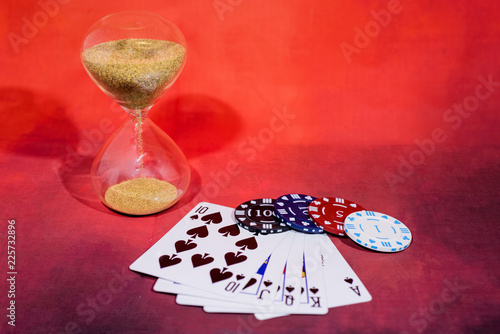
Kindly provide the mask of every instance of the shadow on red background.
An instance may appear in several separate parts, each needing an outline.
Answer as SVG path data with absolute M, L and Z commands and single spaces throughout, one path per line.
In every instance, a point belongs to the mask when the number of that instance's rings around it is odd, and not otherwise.
M 78 131 L 68 118 L 66 114 L 66 107 L 58 100 L 53 97 L 23 88 L 15 87 L 1 87 L 0 92 L 0 115 L 2 127 L 0 134 L 0 150 L 8 151 L 13 153 L 41 157 L 54 157 L 63 155 L 65 145 L 76 145 L 78 141 Z
M 210 96 L 189 94 L 179 96 L 173 99 L 166 99 L 164 103 L 161 103 L 151 109 L 150 114 L 151 119 L 171 137 L 178 145 L 184 153 L 188 160 L 211 152 L 220 150 L 230 142 L 236 138 L 242 129 L 242 121 L 237 112 L 228 105 L 221 101 Z

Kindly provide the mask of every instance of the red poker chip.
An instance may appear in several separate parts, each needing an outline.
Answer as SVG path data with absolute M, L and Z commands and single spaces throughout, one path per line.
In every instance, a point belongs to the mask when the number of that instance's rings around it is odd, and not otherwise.
M 354 212 L 365 210 L 363 207 L 358 204 L 351 201 L 340 198 L 330 197 L 324 197 L 313 200 L 308 207 L 309 214 L 316 224 L 326 232 L 340 236 L 346 236 L 344 229 L 344 221 L 348 215 Z

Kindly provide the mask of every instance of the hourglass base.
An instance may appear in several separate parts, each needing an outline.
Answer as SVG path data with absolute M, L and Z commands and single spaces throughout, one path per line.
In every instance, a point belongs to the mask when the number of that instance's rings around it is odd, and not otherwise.
M 157 213 L 167 209 L 176 203 L 179 195 L 176 187 L 168 182 L 153 178 L 141 177 L 124 181 L 108 188 L 105 193 L 104 198 L 104 204 L 116 211 L 131 215 L 145 215 Z
M 186 192 L 190 179 L 190 169 L 184 154 L 169 136 L 144 115 L 136 115 L 126 120 L 123 126 L 117 130 L 106 142 L 98 153 L 91 167 L 91 179 L 94 190 L 102 202 L 108 207 L 120 213 L 137 216 L 154 214 L 167 209 L 175 204 Z

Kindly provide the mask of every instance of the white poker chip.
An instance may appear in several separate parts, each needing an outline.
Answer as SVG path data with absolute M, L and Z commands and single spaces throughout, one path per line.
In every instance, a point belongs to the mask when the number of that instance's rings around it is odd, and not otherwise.
M 359 211 L 351 214 L 346 217 L 344 225 L 344 230 L 349 237 L 358 244 L 369 249 L 381 252 L 398 252 L 407 248 L 412 243 L 412 235 L 408 227 L 396 219 L 392 217 L 382 213 L 370 211 Z

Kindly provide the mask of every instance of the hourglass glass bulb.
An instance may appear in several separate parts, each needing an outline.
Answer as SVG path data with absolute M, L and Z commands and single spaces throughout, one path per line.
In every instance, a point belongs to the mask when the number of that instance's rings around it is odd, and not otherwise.
M 185 157 L 174 141 L 149 119 L 147 113 L 152 106 L 174 82 L 183 68 L 186 57 L 186 44 L 183 35 L 175 25 L 155 14 L 144 12 L 125 12 L 108 16 L 100 20 L 91 28 L 84 41 L 81 54 L 83 65 L 94 82 L 129 114 L 129 119 L 108 139 L 95 158 L 91 170 L 91 179 L 95 191 L 103 203 L 114 210 L 131 215 L 143 215 L 155 213 L 166 209 L 176 203 L 186 191 L 190 177 L 190 169 Z
M 91 170 L 91 178 L 94 189 L 104 204 L 117 211 L 132 215 L 144 215 L 159 212 L 166 209 L 176 203 L 185 192 L 189 184 L 190 174 L 189 166 L 184 155 L 171 138 L 143 114 L 141 117 L 131 117 L 108 140 L 101 149 L 93 162 Z
M 109 96 L 122 106 L 128 109 L 135 109 L 140 110 L 150 106 L 161 97 L 166 90 L 173 84 L 184 66 L 186 55 L 186 42 L 180 30 L 172 23 L 153 13 L 141 12 L 123 12 L 105 17 L 99 21 L 91 28 L 84 41 L 82 48 L 82 61 L 85 68 L 96 84 Z

